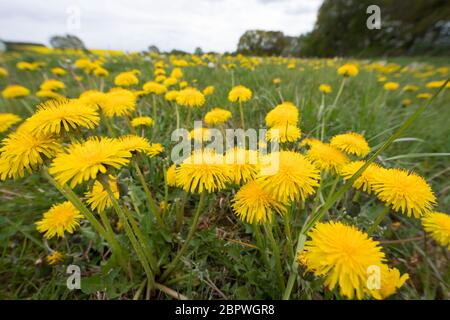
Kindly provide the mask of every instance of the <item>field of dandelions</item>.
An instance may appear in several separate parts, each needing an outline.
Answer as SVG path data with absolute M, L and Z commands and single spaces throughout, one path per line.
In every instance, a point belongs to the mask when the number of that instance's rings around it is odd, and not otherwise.
M 209 55 L 172 56 L 153 54 L 125 54 L 103 51 L 88 53 L 49 50 L 45 52 L 9 52 L 0 54 L 0 299 L 449 299 L 450 197 L 450 128 L 448 121 L 450 67 L 442 60 L 397 59 L 392 61 L 364 60 L 268 58 Z M 248 149 L 246 145 L 225 150 L 223 154 L 203 148 L 176 166 L 173 162 L 171 133 L 177 128 L 187 128 L 190 140 L 209 141 L 208 129 L 268 129 L 267 135 L 259 138 L 258 147 L 266 147 L 276 138 L 280 149 L 259 158 L 259 149 Z M 72 290 L 67 285 L 69 264 L 81 268 L 81 288 Z M 269 157 L 277 155 L 279 168 L 271 173 L 263 170 Z M 242 156 L 246 162 L 225 162 L 228 156 Z M 194 121 L 202 121 L 203 127 L 193 132 Z M 256 154 L 258 163 L 246 161 Z M 188 161 L 197 155 L 201 161 Z

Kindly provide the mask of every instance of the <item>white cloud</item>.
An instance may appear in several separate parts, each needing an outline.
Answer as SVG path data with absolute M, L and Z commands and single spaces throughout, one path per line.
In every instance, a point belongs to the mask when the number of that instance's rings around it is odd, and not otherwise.
M 47 43 L 50 35 L 70 33 L 78 35 L 89 48 L 104 48 L 128 50 L 142 50 L 153 44 L 164 50 L 178 49 L 192 51 L 198 46 L 207 51 L 234 51 L 240 35 L 250 29 L 279 30 L 288 35 L 298 35 L 312 29 L 321 0 L 172 0 L 71 0 L 16 0 L 0 2 L 0 38 L 6 40 L 29 41 Z M 80 30 L 68 29 L 67 20 L 74 16 L 69 16 L 71 8 L 79 8 L 80 16 Z

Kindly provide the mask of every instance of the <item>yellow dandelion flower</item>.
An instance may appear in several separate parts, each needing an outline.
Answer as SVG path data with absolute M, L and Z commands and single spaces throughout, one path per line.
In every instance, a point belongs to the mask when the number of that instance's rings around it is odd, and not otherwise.
M 401 104 L 403 107 L 407 107 L 411 105 L 412 104 L 412 100 L 410 99 L 403 99 L 401 102 Z
M 450 251 L 450 215 L 444 213 L 438 212 L 431 212 L 427 214 L 422 218 L 422 224 L 425 231 L 431 234 L 432 238 L 436 240 L 439 244 L 443 246 L 447 246 Z
M 279 78 L 274 78 L 272 81 L 273 84 L 277 85 L 281 84 L 282 80 Z
M 182 77 L 183 77 L 183 73 L 181 69 L 179 68 L 174 68 L 171 73 L 170 76 L 170 77 L 174 77 L 174 78 L 178 79 Z
M 48 90 L 40 90 L 36 92 L 36 96 L 40 98 L 52 99 L 57 100 L 63 100 L 67 99 L 66 97 L 56 92 Z
M 408 91 L 410 92 L 419 90 L 419 87 L 414 85 L 407 85 L 406 86 L 405 85 L 403 89 L 404 91 Z
M 299 139 L 301 135 L 301 131 L 300 130 L 297 126 L 293 125 L 282 125 L 278 126 L 275 126 L 270 129 L 267 133 L 267 139 L 271 141 L 276 140 L 282 143 L 289 142 L 293 142 Z
M 252 91 L 244 86 L 240 85 L 233 87 L 229 93 L 228 96 L 229 101 L 234 102 L 245 102 L 251 99 L 252 95 Z
M 31 132 L 41 134 L 48 134 L 52 133 L 59 134 L 62 128 L 65 132 L 78 129 L 82 127 L 91 129 L 98 125 L 100 118 L 97 112 L 94 108 L 83 104 L 77 99 L 73 99 L 71 100 L 50 100 L 39 105 L 34 115 L 27 119 L 27 126 Z
M 297 107 L 293 103 L 289 102 L 285 102 L 275 107 L 275 108 L 268 112 L 265 118 L 266 125 L 269 127 L 280 126 L 285 126 L 288 124 L 293 126 L 297 126 L 299 114 Z
M 7 70 L 1 67 L 0 68 L 0 77 L 7 77 L 8 75 L 8 74 Z
M 40 85 L 40 89 L 44 91 L 53 91 L 63 89 L 65 88 L 65 84 L 61 81 L 53 79 L 47 79 Z
M 146 93 L 159 95 L 165 93 L 167 90 L 166 86 L 159 83 L 152 81 L 148 81 L 150 82 L 146 82 L 143 86 L 143 89 Z
M 102 67 L 96 67 L 93 72 L 94 75 L 98 77 L 105 77 L 109 76 L 109 74 L 108 70 Z
M 130 135 L 122 136 L 117 139 L 121 144 L 124 150 L 131 152 L 142 152 L 147 153 L 150 149 L 150 143 L 146 138 L 139 136 L 131 134 Z
M 55 67 L 51 69 L 51 73 L 53 73 L 55 75 L 59 76 L 63 76 L 67 74 L 67 71 L 64 69 L 59 67 Z
M 300 146 L 303 147 L 310 147 L 314 144 L 318 143 L 322 143 L 319 139 L 308 137 L 309 138 L 305 138 L 300 142 Z
M 105 93 L 95 90 L 90 90 L 83 92 L 79 97 L 79 101 L 84 104 L 94 108 L 96 109 L 101 108 L 104 106 L 107 97 Z
M 209 150 L 196 150 L 191 156 L 184 160 L 176 170 L 177 185 L 187 192 L 198 193 L 205 191 L 210 193 L 224 189 L 227 183 L 231 182 L 232 179 L 230 167 L 226 164 L 222 155 L 214 153 Z
M 101 106 L 103 113 L 108 117 L 120 116 L 124 116 L 128 115 L 135 110 L 136 106 L 136 97 L 133 92 L 125 89 L 116 88 L 105 94 L 103 103 Z
M 370 152 L 370 148 L 366 140 L 363 135 L 353 132 L 348 132 L 348 133 L 336 135 L 332 137 L 330 141 L 330 145 L 336 148 L 349 154 L 353 154 L 360 157 L 364 157 Z
M 75 62 L 75 67 L 79 69 L 85 69 L 90 67 L 92 63 L 89 59 L 81 58 L 82 59 L 77 59 Z
M 436 199 L 431 188 L 425 180 L 420 176 L 414 173 L 401 169 L 394 168 L 379 171 L 377 176 L 372 184 L 372 189 L 380 200 L 391 206 L 394 211 L 399 211 L 402 213 L 406 213 L 409 217 L 413 216 L 418 218 L 424 214 L 430 212 L 436 201 Z
M 55 265 L 60 263 L 64 260 L 64 256 L 61 252 L 57 251 L 54 251 L 46 257 L 47 262 L 51 265 Z
M 117 75 L 114 80 L 114 84 L 117 86 L 121 86 L 126 87 L 135 85 L 139 83 L 139 80 L 134 71 L 130 71 L 126 72 L 122 72 Z
M 289 151 L 283 151 L 270 154 L 261 159 L 261 168 L 260 173 L 257 179 L 260 180 L 265 190 L 275 197 L 279 201 L 286 203 L 290 201 L 303 201 L 309 196 L 315 193 L 315 187 L 319 186 L 320 174 L 318 169 L 307 159 L 300 153 Z
M 157 156 L 164 152 L 165 149 L 164 148 L 162 144 L 158 143 L 152 143 L 151 142 L 150 147 L 145 153 L 151 158 Z
M 14 132 L 8 135 L 1 143 L 3 145 L 0 149 L 0 180 L 4 180 L 8 178 L 12 178 L 16 179 L 24 176 L 26 170 L 30 173 L 44 163 L 44 160 L 52 158 L 60 149 L 60 145 L 57 140 L 49 135 L 42 135 L 32 134 L 22 126 Z
M 30 63 L 25 61 L 21 61 L 16 64 L 16 67 L 20 70 L 25 70 L 32 71 L 37 70 L 40 66 L 39 64 L 34 62 L 35 63 Z
M 168 78 L 164 75 L 158 75 L 160 76 L 156 76 L 154 80 L 155 82 L 160 83 L 162 83 Z
M 208 87 L 204 88 L 203 93 L 205 96 L 213 94 L 215 90 L 214 86 L 206 86 Z
M 19 116 L 11 113 L 0 113 L 0 133 L 6 131 L 14 125 L 22 120 Z
M 305 156 L 311 161 L 321 170 L 328 172 L 339 172 L 339 169 L 345 164 L 349 162 L 348 157 L 338 149 L 328 144 L 324 143 L 313 143 L 310 147 Z
M 178 81 L 177 78 L 173 77 L 169 77 L 167 78 L 163 81 L 163 85 L 167 87 L 169 87 L 175 85 L 177 82 Z
M 173 187 L 177 187 L 176 170 L 176 165 L 174 164 L 167 169 L 166 174 L 166 181 L 167 185 Z
M 179 91 L 175 90 L 171 90 L 167 92 L 164 97 L 166 99 L 164 100 L 171 101 L 176 101 L 176 99 L 178 95 Z
M 207 128 L 200 127 L 192 130 L 190 132 L 188 136 L 189 139 L 192 140 L 199 142 L 208 141 L 212 138 L 211 137 L 210 130 Z
M 393 91 L 398 89 L 399 88 L 399 84 L 396 82 L 386 82 L 383 87 L 385 90 L 389 91 Z
M 362 299 L 367 289 L 368 268 L 372 266 L 380 266 L 384 259 L 384 255 L 378 242 L 370 239 L 368 235 L 357 229 L 353 226 L 348 226 L 338 222 L 330 222 L 326 223 L 319 223 L 307 234 L 310 238 L 305 244 L 304 253 L 307 264 L 307 270 L 313 272 L 316 276 L 326 277 L 324 284 L 332 290 L 339 284 L 340 294 L 350 299 L 356 298 Z
M 372 185 L 373 183 L 379 175 L 381 170 L 386 170 L 375 163 L 371 163 L 359 177 L 355 181 L 352 186 L 357 189 L 368 193 L 372 193 Z M 345 164 L 340 168 L 339 173 L 343 178 L 347 180 L 351 178 L 365 163 L 365 161 L 354 161 Z
M 154 121 L 151 117 L 145 116 L 141 116 L 143 117 L 137 117 L 132 119 L 131 123 L 132 127 L 145 126 L 149 126 L 149 127 L 154 125 Z
M 357 65 L 350 63 L 346 63 L 348 64 L 345 64 L 339 68 L 338 69 L 338 74 L 343 76 L 346 77 L 352 77 L 356 76 L 359 72 Z
M 400 271 L 395 268 L 389 268 L 387 265 L 383 264 L 380 267 L 380 289 L 375 289 L 369 290 L 370 295 L 376 299 L 379 300 L 385 299 L 390 296 L 396 293 L 396 292 L 405 282 L 410 277 L 407 273 L 400 276 Z
M 165 73 L 167 72 L 163 69 L 163 65 L 162 67 L 157 67 L 154 72 L 154 76 L 159 76 L 167 74 Z
M 331 93 L 332 89 L 330 85 L 326 84 L 320 84 L 319 89 L 319 91 L 325 94 Z
M 105 190 L 102 183 L 96 180 L 93 185 L 90 191 L 86 192 L 85 196 L 87 197 L 86 201 L 90 206 L 93 211 L 97 210 L 98 212 L 102 212 L 106 209 L 112 207 L 112 202 L 108 194 L 107 190 Z M 109 185 L 113 194 L 115 199 L 119 199 L 120 194 L 118 189 L 117 180 L 116 178 L 110 175 L 109 178 Z
M 128 164 L 132 155 L 130 151 L 124 149 L 123 143 L 117 139 L 113 139 L 104 137 L 94 137 L 83 142 L 70 144 L 65 151 L 58 154 L 53 161 L 49 170 L 50 173 L 55 176 L 56 180 L 62 185 L 69 182 L 72 188 L 84 181 L 97 178 L 98 173 L 106 173 L 109 167 L 117 169 L 124 165 Z
M 232 178 L 233 182 L 237 184 L 245 183 L 256 178 L 259 169 L 258 164 L 258 155 L 257 151 L 253 150 L 247 150 L 243 148 L 236 147 L 227 151 L 225 155 L 226 163 L 230 166 L 231 170 Z
M 415 96 L 419 99 L 423 99 L 426 100 L 431 99 L 433 95 L 430 93 L 420 93 Z
M 297 257 L 297 262 L 301 267 L 306 268 L 307 268 L 307 262 L 306 258 L 305 253 L 303 250 L 302 253 L 300 253 Z
M 272 221 L 272 214 L 276 213 L 280 215 L 284 215 L 287 209 L 282 203 L 278 201 L 261 186 L 261 183 L 255 180 L 249 182 L 240 188 L 232 201 L 232 208 L 235 214 L 243 221 L 253 224 L 253 223 L 260 224 Z
M 443 86 L 445 82 L 445 80 L 441 80 L 439 81 L 433 81 L 429 82 L 426 84 L 426 88 L 430 89 L 434 89 L 439 88 Z
M 180 91 L 179 92 L 176 98 L 177 105 L 178 104 L 182 106 L 195 107 L 199 107 L 203 106 L 205 102 L 205 98 L 203 94 L 201 92 L 194 88 L 187 88 Z
M 2 92 L 2 94 L 3 98 L 7 99 L 11 99 L 25 97 L 29 95 L 30 94 L 30 90 L 25 87 L 18 85 L 8 85 Z
M 75 208 L 71 202 L 67 201 L 62 203 L 54 205 L 48 211 L 44 213 L 43 218 L 36 223 L 37 229 L 40 233 L 44 233 L 44 237 L 47 239 L 52 239 L 55 235 L 63 239 L 66 231 L 71 234 L 80 226 L 79 220 L 85 217 Z
M 181 81 L 179 84 L 179 86 L 182 90 L 182 88 L 186 88 L 188 86 L 188 82 L 186 81 Z
M 232 116 L 231 112 L 227 110 L 219 108 L 214 108 L 205 115 L 204 119 L 206 124 L 211 125 L 220 125 L 224 123 L 229 120 Z

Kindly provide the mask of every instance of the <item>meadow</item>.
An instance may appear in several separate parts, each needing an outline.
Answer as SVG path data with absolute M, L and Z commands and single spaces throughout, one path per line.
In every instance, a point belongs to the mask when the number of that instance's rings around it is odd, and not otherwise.
M 449 299 L 450 193 L 450 128 L 448 121 L 450 67 L 443 58 L 400 58 L 388 60 L 306 59 L 212 55 L 177 56 L 99 51 L 92 53 L 65 51 L 34 52 L 28 50 L 0 54 L 0 299 Z M 279 129 L 279 171 L 271 175 L 260 174 L 262 164 L 185 163 L 173 165 L 171 132 L 180 127 L 191 131 L 195 121 L 203 121 L 204 129 L 190 138 L 208 140 L 207 128 Z M 70 290 L 67 286 L 68 265 L 77 265 L 81 271 L 81 289 Z M 250 156 L 245 147 L 233 152 Z M 223 154 L 210 153 L 215 160 L 222 160 Z

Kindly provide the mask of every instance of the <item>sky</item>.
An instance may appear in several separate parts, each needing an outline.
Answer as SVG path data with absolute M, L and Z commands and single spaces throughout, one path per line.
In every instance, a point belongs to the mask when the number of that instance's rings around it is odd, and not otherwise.
M 156 45 L 160 50 L 167 51 L 177 49 L 192 52 L 199 46 L 205 51 L 225 52 L 235 50 L 240 36 L 247 30 L 254 29 L 281 31 L 287 35 L 296 36 L 312 30 L 316 19 L 317 12 L 323 0 L 0 0 L 0 39 L 7 41 L 26 41 L 47 44 L 51 35 L 74 34 L 81 38 L 88 48 L 96 48 L 135 51 L 144 50 L 150 45 Z

